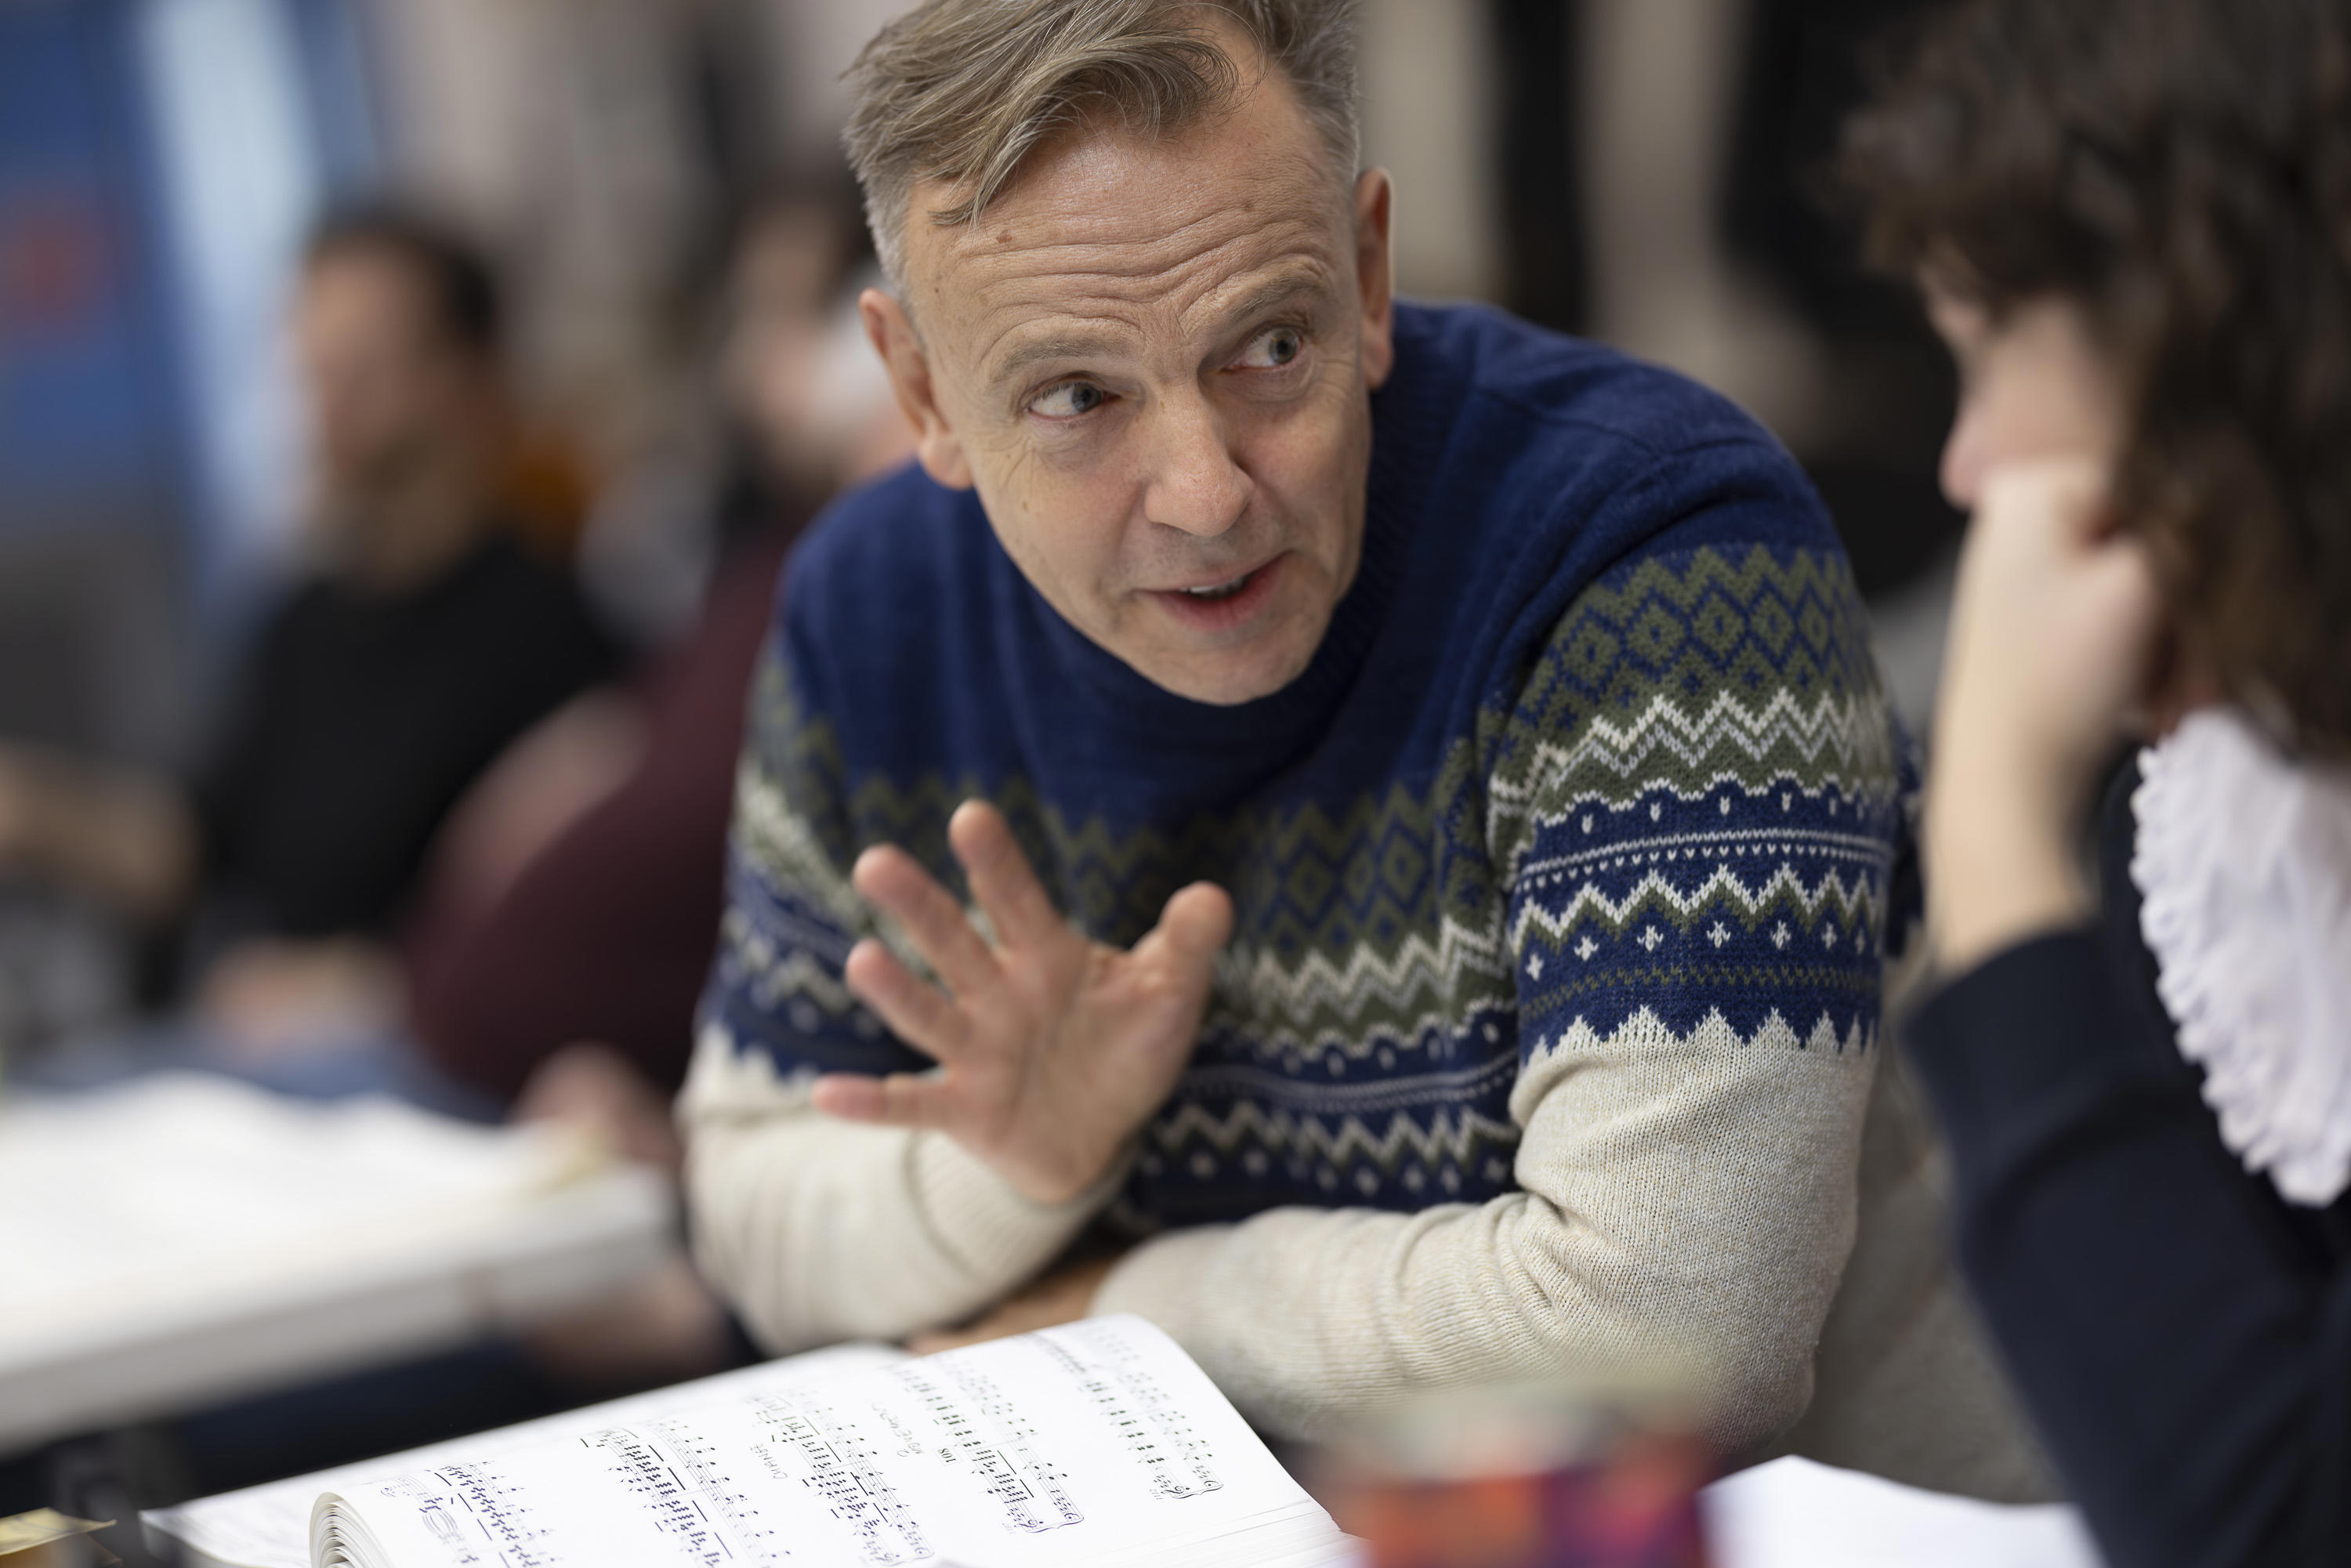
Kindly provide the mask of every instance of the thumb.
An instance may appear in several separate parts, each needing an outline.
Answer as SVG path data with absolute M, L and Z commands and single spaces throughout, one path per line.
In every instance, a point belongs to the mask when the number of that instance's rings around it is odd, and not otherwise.
M 1165 947 L 1173 959 L 1182 967 L 1205 968 L 1230 938 L 1234 924 L 1234 910 L 1229 894 L 1211 883 L 1196 883 L 1177 892 L 1165 906 L 1159 924 L 1146 942 Z

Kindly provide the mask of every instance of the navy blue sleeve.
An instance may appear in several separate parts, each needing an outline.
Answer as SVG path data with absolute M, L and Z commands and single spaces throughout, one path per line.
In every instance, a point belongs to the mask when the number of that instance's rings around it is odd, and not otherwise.
M 2087 929 L 2025 942 L 1946 988 L 1913 1023 L 1911 1049 L 1953 1145 L 1962 1262 L 2029 1406 L 2114 1568 L 2341 1563 L 2351 1559 L 2345 1500 L 2351 1492 L 2351 1281 L 2302 1232 L 2262 1179 L 2247 1175 L 2221 1144 L 2196 1076 L 2136 1006 L 2108 946 Z

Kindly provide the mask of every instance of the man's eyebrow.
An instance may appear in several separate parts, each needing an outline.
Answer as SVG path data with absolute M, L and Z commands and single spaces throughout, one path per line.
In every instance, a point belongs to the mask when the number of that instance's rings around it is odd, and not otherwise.
M 1012 380 L 1020 371 L 1035 364 L 1050 361 L 1078 360 L 1117 352 L 1123 345 L 1109 334 L 1089 333 L 1064 334 L 1032 340 L 1007 351 L 987 373 L 987 383 L 996 387 Z
M 1320 267 L 1293 271 L 1258 285 L 1223 311 L 1223 320 L 1234 328 L 1302 296 L 1327 293 L 1332 284 L 1330 276 Z

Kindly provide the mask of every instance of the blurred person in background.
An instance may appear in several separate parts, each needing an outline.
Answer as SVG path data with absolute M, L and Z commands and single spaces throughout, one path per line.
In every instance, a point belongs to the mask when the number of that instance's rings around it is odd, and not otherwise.
M 1965 1267 L 2052 1451 L 2115 1568 L 2341 1563 L 2351 1556 L 2351 6 L 2339 0 L 1971 0 L 1943 14 L 1847 136 L 1847 168 L 1871 201 L 1876 256 L 1915 277 L 1961 370 L 1964 393 L 1941 469 L 1952 502 L 1974 513 L 1959 575 L 1926 815 L 1930 932 L 1944 985 L 1916 1022 L 1910 1042 L 1953 1145 Z M 2147 737 L 2096 810 L 2095 895 L 2079 837 L 2117 748 Z
M 771 622 L 779 570 L 811 516 L 836 491 L 905 461 L 912 437 L 863 337 L 853 301 L 871 259 L 852 187 L 843 180 L 789 179 L 761 193 L 737 228 L 719 291 L 715 365 L 731 465 L 709 528 L 717 556 L 696 617 L 637 681 L 581 698 L 510 750 L 460 806 L 437 848 L 422 909 L 402 944 L 412 1035 L 436 1075 L 528 1118 L 590 1129 L 622 1155 L 675 1172 L 681 1157 L 670 1103 L 683 1080 L 724 902 L 725 847 L 750 675 Z M 683 1256 L 617 1301 L 535 1331 L 528 1343 L 538 1364 L 586 1385 L 675 1380 L 749 1354 Z
M 750 674 L 769 627 L 778 570 L 799 530 L 831 489 L 904 460 L 909 434 L 857 325 L 852 296 L 864 261 L 860 214 L 837 186 L 793 180 L 760 195 L 739 227 L 711 316 L 721 324 L 710 354 L 738 465 L 717 516 L 674 522 L 714 530 L 720 551 L 699 612 L 635 680 L 588 691 L 512 744 L 452 811 L 433 849 L 391 977 L 404 998 L 404 1021 L 363 1056 L 395 1068 L 381 1083 L 432 1103 L 584 1129 L 618 1155 L 674 1172 L 680 1155 L 669 1108 L 692 1046 L 694 1008 L 711 961 L 723 900 L 726 835 Z M 593 1396 L 704 1375 L 755 1354 L 681 1252 L 608 1301 L 543 1322 L 510 1342 L 243 1404 L 177 1424 L 195 1486 L 210 1491 L 533 1415 Z
M 722 291 L 724 327 L 715 358 L 734 450 L 732 476 L 719 487 L 716 563 L 696 619 L 637 682 L 578 702 L 510 751 L 462 804 L 438 848 L 422 910 L 406 944 L 419 1038 L 444 1071 L 502 1100 L 524 1097 L 534 1074 L 561 1046 L 589 1040 L 611 1048 L 661 1110 L 650 1132 L 669 1138 L 666 1101 L 683 1081 L 695 1002 L 708 965 L 722 905 L 725 837 L 751 670 L 768 628 L 779 569 L 810 517 L 837 489 L 905 461 L 912 439 L 857 324 L 853 290 L 866 255 L 853 193 L 798 182 L 763 195 L 741 227 Z M 617 706 L 634 733 L 624 747 L 561 740 L 566 726 L 599 727 Z
M 725 847 L 751 672 L 770 627 L 779 570 L 810 516 L 836 490 L 905 461 L 912 437 L 859 326 L 853 298 L 869 257 L 852 187 L 792 181 L 763 195 L 740 228 L 723 291 L 725 324 L 716 358 L 737 463 L 714 526 L 721 552 L 700 613 L 671 649 L 624 691 L 577 703 L 504 758 L 456 813 L 438 852 L 422 914 L 404 946 L 414 1036 L 439 1074 L 531 1117 L 591 1127 L 624 1155 L 674 1170 L 681 1157 L 669 1105 L 686 1072 L 696 1000 L 709 968 L 724 902 Z M 689 1375 L 730 1353 L 718 1308 L 683 1261 L 626 1299 L 535 1336 L 547 1363 L 587 1375 Z M 585 731 L 606 724 L 616 706 L 634 730 L 631 746 L 611 748 Z
M 312 431 L 315 488 L 297 582 L 268 612 L 235 671 L 223 722 L 192 787 L 104 771 L 68 758 L 14 751 L 0 755 L 0 862 L 83 888 L 147 923 L 185 922 L 204 1015 L 233 1047 L 259 1047 L 380 1026 L 397 991 L 385 940 L 408 910 L 432 840 L 462 794 L 517 736 L 616 668 L 616 651 L 562 570 L 518 544 L 506 503 L 514 424 L 501 366 L 499 293 L 486 262 L 452 233 L 415 213 L 379 206 L 330 216 L 309 241 L 292 311 L 297 361 Z

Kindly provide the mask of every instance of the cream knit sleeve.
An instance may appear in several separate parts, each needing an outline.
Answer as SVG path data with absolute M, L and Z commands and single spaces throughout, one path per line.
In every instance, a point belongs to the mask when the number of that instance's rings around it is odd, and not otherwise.
M 1869 1060 L 1799 1050 L 1797 1040 L 1677 1040 L 1634 1024 L 1613 1039 L 1558 1046 L 1521 1073 L 1511 1109 L 1523 1132 L 1514 1173 L 1522 1190 L 1479 1206 L 1451 1205 L 1413 1214 L 1285 1207 L 1233 1226 L 1173 1231 L 1145 1243 L 1123 1260 L 1097 1298 L 1096 1312 L 1135 1312 L 1169 1331 L 1253 1422 L 1286 1437 L 1325 1438 L 1414 1388 L 1488 1378 L 1549 1375 L 1664 1357 L 1688 1358 L 1709 1391 L 1708 1435 L 1733 1454 L 1762 1444 L 1802 1415 L 1811 1393 L 1812 1358 L 1855 1228 L 1857 1133 L 1869 1092 Z
M 768 1350 L 782 1354 L 847 1338 L 893 1338 L 956 1322 L 1000 1299 L 1036 1273 L 1073 1238 L 1125 1175 L 1117 1169 L 1096 1190 L 1061 1207 L 1036 1206 L 944 1134 L 845 1124 L 816 1113 L 806 1102 L 811 1076 L 779 1080 L 757 1056 L 740 1055 L 724 1037 L 708 1036 L 700 1046 L 679 1111 L 687 1134 L 686 1184 L 694 1213 L 695 1260 Z

